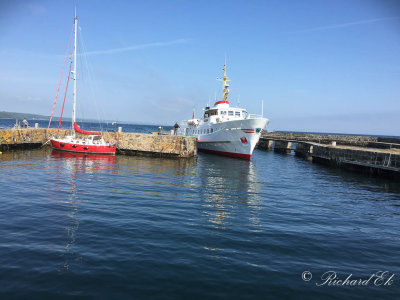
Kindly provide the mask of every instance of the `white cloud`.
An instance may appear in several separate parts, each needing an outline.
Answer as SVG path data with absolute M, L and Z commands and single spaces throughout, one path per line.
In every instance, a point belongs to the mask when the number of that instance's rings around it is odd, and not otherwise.
M 394 20 L 399 20 L 400 18 L 400 17 L 388 17 L 384 18 L 380 18 L 365 20 L 358 21 L 346 23 L 337 24 L 307 29 L 295 31 L 291 33 L 302 33 L 318 31 L 327 30 L 333 29 L 350 27 L 365 24 L 375 23 L 378 22 Z
M 103 50 L 89 51 L 84 54 L 89 55 L 110 54 L 133 51 L 146 48 L 159 47 L 172 46 L 170 45 L 180 44 L 188 42 L 188 40 L 186 39 L 177 39 L 179 40 L 175 40 L 166 42 L 157 42 L 145 44 L 136 45 L 125 47 L 109 49 L 107 50 Z

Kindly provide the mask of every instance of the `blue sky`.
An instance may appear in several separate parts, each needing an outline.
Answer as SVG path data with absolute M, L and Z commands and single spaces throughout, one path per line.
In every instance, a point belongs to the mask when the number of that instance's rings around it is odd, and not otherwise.
M 198 115 L 208 102 L 213 103 L 216 95 L 221 98 L 221 84 L 215 80 L 222 72 L 225 54 L 227 58 L 227 71 L 231 81 L 230 103 L 247 108 L 250 113 L 261 113 L 261 100 L 264 100 L 264 115 L 271 120 L 269 129 L 280 130 L 400 135 L 400 1 L 369 0 L 282 1 L 105 1 L 77 0 L 76 5 L 89 68 L 84 61 L 78 62 L 78 117 L 96 118 L 152 124 L 172 124 L 176 121 L 191 117 L 194 106 Z M 21 1 L 1 0 L 0 6 L 0 110 L 50 115 L 56 91 L 74 15 L 74 1 Z M 60 89 L 56 114 L 60 113 L 66 78 Z M 65 114 L 71 115 L 71 92 L 67 99 Z

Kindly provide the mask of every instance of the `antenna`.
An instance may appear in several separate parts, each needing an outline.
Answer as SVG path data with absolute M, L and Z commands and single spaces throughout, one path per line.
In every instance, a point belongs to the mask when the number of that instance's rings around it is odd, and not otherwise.
M 261 111 L 261 116 L 263 117 L 264 104 L 264 100 L 262 100 Z
M 229 104 L 228 100 L 227 102 L 227 97 L 229 93 L 230 92 L 228 88 L 229 86 L 228 82 L 230 81 L 227 76 L 226 73 L 226 61 L 225 63 L 223 68 L 224 74 L 223 78 L 217 78 L 218 81 L 222 81 L 223 85 L 223 100 L 222 98 L 223 103 L 227 103 Z M 224 59 L 226 60 L 226 58 Z

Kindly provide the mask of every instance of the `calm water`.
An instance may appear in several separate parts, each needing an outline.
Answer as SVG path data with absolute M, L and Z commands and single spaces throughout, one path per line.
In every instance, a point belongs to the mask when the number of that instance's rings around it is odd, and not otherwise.
M 124 132 L 149 133 L 158 131 L 158 126 L 154 125 L 142 125 L 119 123 L 113 126 L 112 123 L 88 122 L 78 122 L 80 127 L 85 130 L 99 130 L 103 131 L 112 130 L 117 130 L 120 125 Z M 19 120 L 7 118 L 9 119 L 0 118 L 0 129 L 9 129 L 13 127 L 16 122 L 20 122 L 23 120 L 17 119 Z M 40 128 L 47 128 L 50 120 L 36 120 L 28 119 L 27 121 L 31 127 L 35 127 L 35 123 L 38 123 Z M 70 121 L 62 121 L 60 128 L 65 129 L 71 129 L 72 127 Z M 56 121 L 53 120 L 50 125 L 50 128 L 58 128 L 59 123 L 57 119 Z M 174 128 L 172 126 L 162 126 L 162 131 L 168 131 Z
M 113 299 L 128 298 L 205 298 L 248 299 L 295 298 L 313 299 L 332 298 L 342 299 L 397 298 L 400 292 L 400 221 L 400 186 L 398 182 L 382 180 L 316 165 L 295 157 L 256 150 L 251 162 L 210 155 L 199 155 L 197 159 L 179 160 L 120 156 L 112 157 L 80 156 L 40 150 L 4 153 L 0 157 L 0 298 L 35 298 L 74 297 Z M 336 271 L 341 280 L 353 273 L 353 279 L 366 279 L 379 270 L 395 274 L 392 285 L 375 287 L 372 280 L 368 286 L 316 286 L 324 272 Z M 312 272 L 312 279 L 307 282 L 301 278 L 304 271 Z

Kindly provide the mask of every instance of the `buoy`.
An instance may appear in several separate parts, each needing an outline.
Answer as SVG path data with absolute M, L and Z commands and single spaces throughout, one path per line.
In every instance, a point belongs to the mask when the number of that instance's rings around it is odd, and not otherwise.
M 2 154 L 1 150 L 0 152 L 0 156 Z

